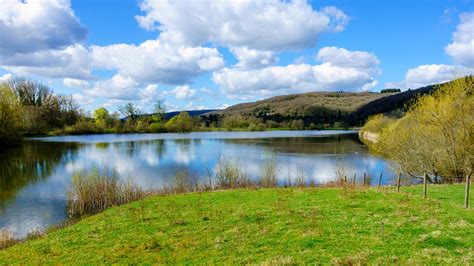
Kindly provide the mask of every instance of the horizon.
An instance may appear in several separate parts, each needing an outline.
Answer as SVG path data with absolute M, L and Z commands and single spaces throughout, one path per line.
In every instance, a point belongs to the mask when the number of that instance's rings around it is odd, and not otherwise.
M 472 0 L 452 1 L 385 2 L 365 1 L 356 3 L 347 1 L 274 1 L 250 2 L 228 1 L 214 2 L 198 1 L 169 3 L 160 0 L 122 1 L 118 4 L 109 0 L 96 2 L 59 0 L 1 0 L 3 12 L 0 16 L 0 82 L 15 76 L 36 80 L 49 86 L 57 93 L 71 95 L 87 112 L 103 106 L 114 112 L 123 103 L 132 102 L 148 114 L 157 100 L 164 101 L 168 110 L 213 110 L 282 95 L 309 92 L 335 91 L 354 92 L 379 92 L 385 88 L 415 89 L 424 86 L 448 81 L 458 77 L 474 74 L 474 9 Z

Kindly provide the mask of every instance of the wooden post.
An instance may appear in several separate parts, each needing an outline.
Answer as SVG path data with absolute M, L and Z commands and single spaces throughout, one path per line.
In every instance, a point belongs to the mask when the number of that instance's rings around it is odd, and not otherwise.
M 397 181 L 397 193 L 401 192 L 400 191 L 400 186 L 401 178 L 401 174 L 399 171 Z
M 353 184 L 355 187 L 356 183 L 356 174 L 355 172 L 353 179 Z
M 378 188 L 380 188 L 381 184 L 382 177 L 382 173 L 381 171 L 379 178 L 378 184 Z
M 425 171 L 423 179 L 423 198 L 426 199 L 427 193 L 427 174 Z
M 470 179 L 470 175 L 467 175 L 466 178 L 465 195 L 465 208 L 468 208 L 469 202 L 469 195 Z
M 364 172 L 363 179 L 363 186 L 367 185 L 366 184 L 366 172 Z

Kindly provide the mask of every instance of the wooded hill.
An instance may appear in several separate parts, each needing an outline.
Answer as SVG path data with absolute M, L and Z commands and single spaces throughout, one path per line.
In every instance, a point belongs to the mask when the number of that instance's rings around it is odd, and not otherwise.
M 339 122 L 349 126 L 362 126 L 369 116 L 382 113 L 403 113 L 408 103 L 418 96 L 432 91 L 438 85 L 431 85 L 422 88 L 396 93 L 374 93 L 364 92 L 360 93 L 338 92 L 314 92 L 273 97 L 255 102 L 243 103 L 232 106 L 224 110 L 216 111 L 205 114 L 208 119 L 214 120 L 218 120 L 222 117 L 231 116 L 255 117 L 266 121 L 271 120 L 279 123 L 282 122 L 301 119 L 307 127 L 310 124 L 332 124 Z

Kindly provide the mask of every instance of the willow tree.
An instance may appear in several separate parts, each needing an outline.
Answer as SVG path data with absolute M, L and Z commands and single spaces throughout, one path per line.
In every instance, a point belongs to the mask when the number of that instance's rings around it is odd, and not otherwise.
M 374 148 L 396 162 L 403 171 L 413 176 L 420 176 L 425 172 L 429 173 L 433 182 L 452 180 L 460 181 L 467 175 L 472 175 L 474 159 L 474 81 L 473 76 L 458 79 L 441 86 L 433 93 L 419 98 L 404 117 L 389 125 L 382 130 L 379 142 L 375 144 Z
M 7 84 L 2 83 L 0 86 L 0 146 L 10 145 L 17 141 L 21 138 L 22 118 L 22 107 L 20 102 L 16 94 L 11 90 Z

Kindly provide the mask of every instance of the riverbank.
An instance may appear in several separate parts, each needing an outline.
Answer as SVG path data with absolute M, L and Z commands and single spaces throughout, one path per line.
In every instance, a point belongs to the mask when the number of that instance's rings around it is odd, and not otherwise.
M 430 185 L 428 199 L 422 200 L 420 186 L 403 187 L 401 193 L 396 193 L 394 188 L 386 187 L 381 190 L 374 188 L 291 188 L 221 191 L 150 197 L 140 201 L 110 209 L 102 213 L 85 219 L 72 226 L 53 232 L 42 238 L 28 241 L 0 252 L 1 264 L 116 263 L 193 263 L 266 263 L 273 264 L 296 263 L 389 263 L 414 264 L 444 263 L 467 264 L 474 262 L 474 212 L 463 208 L 463 185 Z

